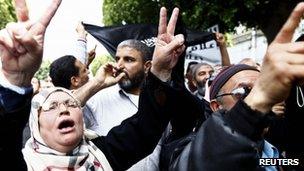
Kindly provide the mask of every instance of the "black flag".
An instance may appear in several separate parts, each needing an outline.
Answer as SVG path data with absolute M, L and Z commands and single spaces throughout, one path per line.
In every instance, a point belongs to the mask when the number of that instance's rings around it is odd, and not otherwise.
M 121 42 L 128 39 L 133 39 L 140 40 L 148 46 L 154 49 L 154 44 L 156 40 L 158 27 L 156 25 L 148 24 L 132 24 L 120 26 L 116 26 L 102 27 L 83 23 L 86 30 L 104 46 L 112 56 L 115 56 L 117 46 Z M 214 34 L 209 32 L 192 31 L 186 29 L 186 46 L 190 46 L 207 42 L 215 39 Z

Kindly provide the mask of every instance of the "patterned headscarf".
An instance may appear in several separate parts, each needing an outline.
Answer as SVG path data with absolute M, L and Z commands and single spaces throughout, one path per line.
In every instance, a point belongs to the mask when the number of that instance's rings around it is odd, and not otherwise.
M 33 97 L 31 105 L 31 110 L 29 122 L 31 133 L 31 137 L 26 143 L 25 147 L 23 151 L 24 158 L 27 164 L 28 170 L 58 170 L 99 170 L 108 171 L 112 169 L 105 156 L 84 134 L 83 138 L 80 144 L 71 152 L 67 154 L 59 152 L 49 147 L 44 141 L 40 134 L 39 128 L 38 117 L 38 113 L 41 106 L 52 93 L 59 91 L 65 92 L 75 99 L 69 90 L 62 88 L 55 87 L 53 88 L 43 90 L 39 93 Z

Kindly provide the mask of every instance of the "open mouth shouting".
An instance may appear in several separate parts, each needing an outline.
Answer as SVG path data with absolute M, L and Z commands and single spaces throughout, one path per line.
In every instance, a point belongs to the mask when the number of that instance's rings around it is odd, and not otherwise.
M 58 128 L 60 133 L 65 134 L 73 131 L 74 129 L 75 131 L 75 122 L 71 119 L 65 119 L 63 120 L 58 124 Z

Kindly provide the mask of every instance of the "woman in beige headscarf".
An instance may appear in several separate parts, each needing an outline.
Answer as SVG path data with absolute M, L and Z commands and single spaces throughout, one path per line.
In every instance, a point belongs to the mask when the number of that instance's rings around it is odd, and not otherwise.
M 31 137 L 27 142 L 23 151 L 24 157 L 28 166 L 28 170 L 58 170 L 105 170 L 113 170 L 102 152 L 90 141 L 84 133 L 84 131 L 82 111 L 79 103 L 68 90 L 61 88 L 52 88 L 43 90 L 40 93 L 33 97 L 32 102 L 30 118 L 29 122 L 31 131 Z

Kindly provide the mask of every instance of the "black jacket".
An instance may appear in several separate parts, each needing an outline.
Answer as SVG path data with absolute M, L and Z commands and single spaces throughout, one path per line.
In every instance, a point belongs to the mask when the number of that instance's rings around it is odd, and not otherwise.
M 212 171 L 225 170 L 263 170 L 258 164 L 258 160 L 261 155 L 262 143 L 263 139 L 261 137 L 263 129 L 269 124 L 269 120 L 267 116 L 263 116 L 258 112 L 252 111 L 244 102 L 240 101 L 228 112 L 222 111 L 214 113 L 203 123 L 196 135 L 195 139 L 185 147 L 184 151 L 181 154 L 171 165 L 170 170 L 208 170 Z
M 175 112 L 180 109 L 183 99 L 176 97 L 180 97 L 179 93 L 180 91 L 173 88 L 167 83 L 162 82 L 153 75 L 150 72 L 142 89 L 139 101 L 139 108 L 137 114 L 123 121 L 121 125 L 115 127 L 104 137 L 99 137 L 92 140 L 96 145 L 103 152 L 114 170 L 125 170 L 152 152 L 172 117 L 178 116 L 179 112 Z M 25 95 L 20 95 L 10 90 L 0 86 L 0 134 L 6 138 L 0 141 L 0 164 L 5 165 L 12 163 L 13 165 L 8 166 L 9 170 L 26 170 L 26 165 L 21 152 L 22 144 L 22 132 L 24 127 L 28 120 L 32 93 Z
M 3 87 L 0 84 L 0 134 L 2 137 L 0 141 L 0 165 L 9 169 L 10 170 L 27 170 L 27 168 L 21 151 L 22 147 L 22 135 L 23 129 L 28 121 L 30 110 L 30 103 L 32 95 L 32 91 L 24 95 L 21 95 Z

